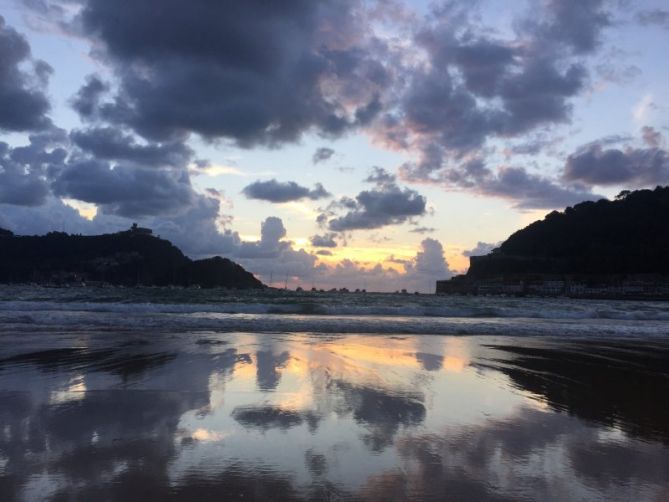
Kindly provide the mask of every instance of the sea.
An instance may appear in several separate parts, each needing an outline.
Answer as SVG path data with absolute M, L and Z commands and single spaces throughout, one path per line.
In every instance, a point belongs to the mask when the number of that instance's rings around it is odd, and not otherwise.
M 0 285 L 0 501 L 296 500 L 416 501 L 478 500 L 669 500 L 669 302 L 364 293 L 220 290 L 216 289 L 93 287 L 54 288 Z

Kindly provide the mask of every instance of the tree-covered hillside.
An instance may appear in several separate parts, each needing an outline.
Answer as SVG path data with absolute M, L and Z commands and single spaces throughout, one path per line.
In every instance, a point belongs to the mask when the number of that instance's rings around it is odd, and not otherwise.
M 583 202 L 560 212 L 554 211 L 544 218 L 513 234 L 486 258 L 473 260 L 468 275 L 475 276 L 523 272 L 569 273 L 588 274 L 669 273 L 669 187 L 658 187 L 653 190 L 623 191 L 612 201 L 603 199 L 596 202 Z
M 60 232 L 52 232 L 43 236 L 15 236 L 11 232 L 0 230 L 0 282 L 48 282 L 99 281 L 114 284 L 133 285 L 137 284 L 154 285 L 200 285 L 205 287 L 259 288 L 264 286 L 254 276 L 230 260 L 218 257 L 212 259 L 192 261 L 168 241 L 151 235 L 149 230 L 134 228 L 128 231 L 94 236 L 71 235 Z

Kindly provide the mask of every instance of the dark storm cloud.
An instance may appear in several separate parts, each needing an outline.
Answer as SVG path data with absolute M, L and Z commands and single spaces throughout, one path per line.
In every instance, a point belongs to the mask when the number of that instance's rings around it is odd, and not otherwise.
M 326 147 L 319 147 L 314 153 L 312 159 L 312 163 L 315 164 L 329 160 L 333 156 L 335 152 L 333 149 Z
M 46 115 L 50 107 L 48 99 L 44 92 L 49 76 L 52 72 L 51 67 L 42 61 L 36 61 L 31 58 L 30 46 L 24 37 L 6 24 L 4 18 L 0 15 L 0 130 L 13 131 L 26 131 L 44 129 L 50 125 L 50 121 Z M 24 69 L 27 65 L 32 67 L 30 72 Z
M 99 109 L 101 96 L 109 90 L 109 86 L 98 77 L 93 75 L 87 77 L 86 82 L 79 90 L 71 100 L 71 105 L 79 114 L 82 119 L 87 120 L 95 118 Z
M 407 127 L 416 134 L 433 142 L 441 148 L 458 152 L 465 152 L 482 145 L 487 135 L 495 128 L 494 123 L 500 119 L 496 117 L 499 112 L 480 109 L 473 95 L 461 86 L 454 84 L 448 71 L 436 69 L 414 75 L 411 88 L 404 99 L 403 106 Z
M 600 45 L 603 29 L 610 25 L 610 16 L 603 1 L 553 0 L 540 9 L 534 9 L 523 18 L 514 20 L 514 37 L 501 38 L 494 32 L 486 33 L 472 12 L 477 8 L 452 3 L 441 5 L 416 32 L 415 43 L 425 51 L 426 60 L 407 71 L 404 92 L 399 95 L 396 108 L 388 110 L 375 126 L 376 133 L 396 148 L 412 150 L 418 154 L 419 161 L 402 169 L 403 179 L 432 183 L 512 199 L 521 207 L 547 207 L 567 201 L 572 202 L 591 194 L 518 168 L 508 168 L 495 173 L 485 168 L 476 173 L 468 160 L 474 152 L 485 155 L 486 143 L 491 139 L 522 137 L 543 127 L 570 122 L 572 112 L 571 100 L 586 88 L 589 76 L 585 58 L 595 52 Z M 540 141 L 522 143 L 523 154 L 538 154 L 555 144 L 554 139 L 542 137 Z
M 426 211 L 426 198 L 414 190 L 400 187 L 395 184 L 391 183 L 369 190 L 362 191 L 354 199 L 343 198 L 333 204 L 332 209 L 344 209 L 346 213 L 337 217 L 336 212 L 324 213 L 319 218 L 321 223 L 327 222 L 327 227 L 331 230 L 337 232 L 359 229 L 370 229 L 379 228 L 387 225 L 404 223 L 412 218 L 424 215 Z
M 337 247 L 337 243 L 335 239 L 336 234 L 332 233 L 327 233 L 323 235 L 315 235 L 310 238 L 310 241 L 313 247 L 323 247 L 332 248 Z
M 245 187 L 243 192 L 247 198 L 262 200 L 274 203 L 283 203 L 307 198 L 313 200 L 329 197 L 331 195 L 319 182 L 311 190 L 294 182 L 280 182 L 275 179 L 265 181 L 257 181 Z
M 34 171 L 38 170 L 44 172 L 55 169 L 62 165 L 68 153 L 66 149 L 67 143 L 67 135 L 64 130 L 52 127 L 50 129 L 29 135 L 29 145 L 14 147 L 7 150 L 11 160 L 24 166 Z
M 47 179 L 50 172 L 57 170 L 64 164 L 67 153 L 61 146 L 66 137 L 64 131 L 53 128 L 47 131 L 29 135 L 29 145 L 12 148 L 4 142 L 0 142 L 0 203 L 22 206 L 39 206 L 45 202 L 50 192 Z
M 40 205 L 45 201 L 49 191 L 48 186 L 44 178 L 38 173 L 30 171 L 26 172 L 24 166 L 10 161 L 4 157 L 0 157 L 0 203 L 6 204 L 30 206 L 36 206 Z
M 641 186 L 652 186 L 669 183 L 669 153 L 664 149 L 657 147 L 644 148 L 606 149 L 595 143 L 588 146 L 569 156 L 566 162 L 564 172 L 564 178 L 569 181 L 602 186 L 610 185 Z
M 650 26 L 654 25 L 669 29 L 669 10 L 665 9 L 652 9 L 650 10 L 643 10 L 638 12 L 636 16 L 636 20 L 643 26 Z
M 360 45 L 366 45 L 360 23 L 357 0 L 333 1 L 290 0 L 279 3 L 257 0 L 191 1 L 186 8 L 179 0 L 140 0 L 122 7 L 104 0 L 87 0 L 74 26 L 98 43 L 93 55 L 114 65 L 120 80 L 119 91 L 110 102 L 95 105 L 101 86 L 90 80 L 74 103 L 86 117 L 96 111 L 107 120 L 128 125 L 144 136 L 162 140 L 195 131 L 207 138 L 229 137 L 241 145 L 274 144 L 298 139 L 303 132 L 313 130 L 326 135 L 337 135 L 352 127 L 368 123 L 380 110 L 380 94 L 389 82 L 383 66 Z
M 75 145 L 99 159 L 103 159 L 123 161 L 129 161 L 147 166 L 182 166 L 186 164 L 193 154 L 192 150 L 183 143 L 179 142 L 160 144 L 155 143 L 141 144 L 137 143 L 133 137 L 111 127 L 99 127 L 82 130 L 75 130 L 69 135 Z
M 56 195 L 75 199 L 100 205 L 105 213 L 128 217 L 134 217 L 175 214 L 188 208 L 193 202 L 196 195 L 192 188 L 186 171 L 177 169 L 144 168 L 119 165 L 112 167 L 105 162 L 93 160 L 84 160 L 71 163 L 58 174 L 53 183 L 53 188 Z
M 488 155 L 494 139 L 519 141 L 511 153 L 541 154 L 554 143 L 547 137 L 529 144 L 524 135 L 544 134 L 545 128 L 571 121 L 572 100 L 588 87 L 588 57 L 595 53 L 612 18 L 603 0 L 550 0 L 514 20 L 506 34 L 483 27 L 474 7 L 455 2 L 433 8 L 422 20 L 393 17 L 391 29 L 404 28 L 411 43 L 400 47 L 375 34 L 366 3 L 361 0 L 290 0 L 277 4 L 260 0 L 192 1 L 186 6 L 177 0 L 139 0 L 121 8 L 106 0 L 76 0 L 82 9 L 71 9 L 70 0 L 31 0 L 32 7 L 66 19 L 66 12 L 78 12 L 67 28 L 91 41 L 93 59 L 106 65 L 113 77 L 108 83 L 91 75 L 70 102 L 87 126 L 70 134 L 80 165 L 87 157 L 123 164 L 112 178 L 133 183 L 127 193 L 135 193 L 145 175 L 138 167 L 173 167 L 156 175 L 161 181 L 147 194 L 147 214 L 157 215 L 158 208 L 170 214 L 185 207 L 183 188 L 190 184 L 185 170 L 193 155 L 186 142 L 190 133 L 198 134 L 211 141 L 222 137 L 246 148 L 258 144 L 274 146 L 299 139 L 306 132 L 334 138 L 354 127 L 367 127 L 378 138 L 420 158 L 402 170 L 404 179 L 506 198 L 520 207 L 556 207 L 594 196 L 567 178 L 555 179 L 516 166 L 493 170 L 467 162 L 473 155 Z M 342 198 L 318 221 L 333 232 L 402 223 L 425 213 L 425 199 L 416 192 L 398 187 L 393 174 L 376 169 L 367 180 L 377 186 L 352 198 Z M 243 189 L 246 196 L 277 203 L 306 198 L 314 200 L 329 195 L 320 184 L 311 190 L 294 182 L 256 182 Z M 74 169 L 70 166 L 61 173 L 51 172 L 61 193 L 80 192 L 87 181 L 70 178 L 65 191 L 63 179 Z M 103 211 L 144 214 L 140 207 L 115 206 L 107 200 Z M 50 70 L 43 63 L 34 63 L 35 82 L 45 83 Z M 334 150 L 322 146 L 312 155 L 314 164 L 332 158 Z M 29 50 L 21 52 L 19 62 L 30 63 Z M 93 169 L 91 187 L 103 171 Z M 165 203 L 155 203 L 161 185 Z M 124 193 L 116 187 L 113 192 L 123 201 Z M 175 189 L 174 209 L 167 204 Z M 197 198 L 189 187 L 191 202 Z M 186 182 L 171 182 L 180 177 Z
M 460 154 L 481 146 L 488 137 L 518 135 L 527 132 L 540 125 L 568 121 L 571 110 L 568 100 L 583 89 L 588 74 L 582 64 L 560 64 L 552 51 L 534 48 L 523 51 L 511 47 L 510 43 L 483 40 L 471 44 L 456 40 L 443 41 L 441 32 L 423 34 L 428 41 L 422 40 L 432 59 L 432 66 L 414 74 L 411 85 L 404 99 L 403 107 L 408 127 L 415 133 L 432 136 L 434 141 L 444 149 Z M 464 84 L 453 76 L 458 70 L 465 76 Z M 492 104 L 486 100 L 496 100 Z
M 461 35 L 451 16 L 436 15 L 435 23 L 420 30 L 416 37 L 417 43 L 426 49 L 431 64 L 414 75 L 403 104 L 409 127 L 421 134 L 437 134 L 436 141 L 446 149 L 462 152 L 480 146 L 489 136 L 522 134 L 541 124 L 563 122 L 569 118 L 571 109 L 568 100 L 584 88 L 587 72 L 582 63 L 568 59 L 569 50 L 580 53 L 591 53 L 597 46 L 601 30 L 609 23 L 601 1 L 577 2 L 570 0 L 557 0 L 550 3 L 541 21 L 526 21 L 518 23 L 518 40 L 498 40 L 479 33 L 473 25 Z M 464 77 L 464 82 L 453 77 L 458 72 Z M 485 100 L 497 100 L 493 104 Z

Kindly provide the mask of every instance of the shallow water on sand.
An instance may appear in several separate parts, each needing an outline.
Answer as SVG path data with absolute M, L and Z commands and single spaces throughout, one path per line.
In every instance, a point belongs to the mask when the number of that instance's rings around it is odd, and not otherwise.
M 3 500 L 206 500 L 211 499 L 276 500 L 339 500 L 665 500 L 669 492 L 669 437 L 668 380 L 669 342 L 656 340 L 645 343 L 603 340 L 485 337 L 215 333 L 99 333 L 3 334 L 0 370 L 0 492 Z
M 540 304 L 550 311 L 607 309 L 631 314 L 624 318 L 470 317 L 367 315 L 227 312 L 197 301 L 191 310 L 176 302 L 110 301 L 112 308 L 101 308 L 77 298 L 36 292 L 0 299 L 0 500 L 152 501 L 156 500 L 669 500 L 669 346 L 662 304 L 644 306 L 657 319 L 643 321 L 631 315 L 641 305 L 609 302 L 562 306 L 542 300 L 493 299 L 487 308 L 527 311 Z M 448 334 L 456 321 L 486 335 L 427 334 L 424 321 Z M 444 307 L 443 299 L 411 299 L 411 307 Z M 366 333 L 340 333 L 336 326 L 368 328 Z M 485 309 L 485 301 L 461 299 L 462 304 Z M 228 328 L 240 317 L 248 330 L 232 331 Z M 284 328 L 306 326 L 328 328 L 304 332 Z M 420 334 L 406 333 L 418 324 Z M 292 303 L 279 298 L 265 303 Z M 390 333 L 392 326 L 406 327 Z

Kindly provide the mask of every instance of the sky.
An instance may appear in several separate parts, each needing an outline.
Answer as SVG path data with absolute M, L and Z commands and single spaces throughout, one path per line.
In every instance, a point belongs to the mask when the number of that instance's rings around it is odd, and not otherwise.
M 515 231 L 549 213 L 586 200 L 614 197 L 620 191 L 668 184 L 669 10 L 664 1 L 598 0 L 477 1 L 341 0 L 133 0 L 0 0 L 0 226 L 21 234 L 41 234 L 53 230 L 85 234 L 119 231 L 136 222 L 173 242 L 193 259 L 220 254 L 238 262 L 265 282 L 277 286 L 432 292 L 435 280 L 467 271 L 469 255 L 485 254 Z

